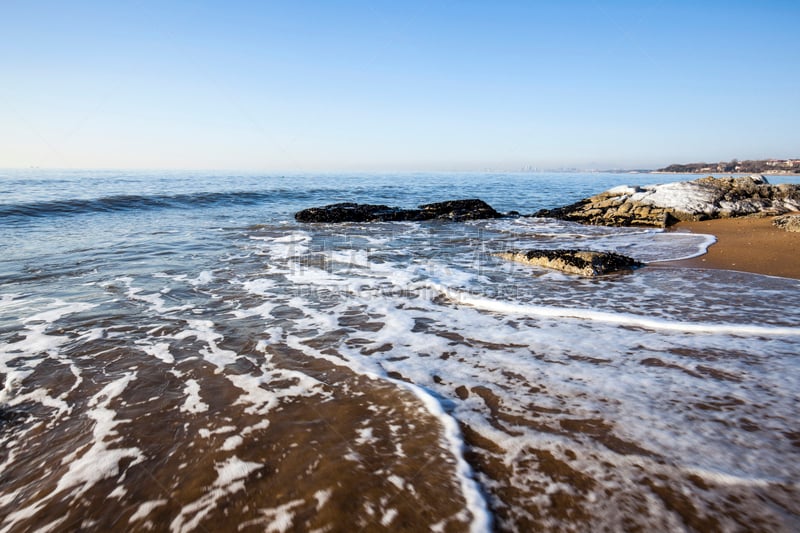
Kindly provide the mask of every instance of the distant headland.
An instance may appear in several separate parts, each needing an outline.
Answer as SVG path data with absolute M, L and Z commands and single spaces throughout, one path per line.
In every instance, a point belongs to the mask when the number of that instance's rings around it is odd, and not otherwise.
M 800 159 L 782 159 L 748 160 L 741 161 L 734 159 L 729 162 L 710 163 L 700 162 L 702 163 L 673 164 L 663 168 L 655 170 L 654 172 L 665 173 L 696 173 L 700 174 L 707 173 L 729 173 L 784 174 L 800 174 Z

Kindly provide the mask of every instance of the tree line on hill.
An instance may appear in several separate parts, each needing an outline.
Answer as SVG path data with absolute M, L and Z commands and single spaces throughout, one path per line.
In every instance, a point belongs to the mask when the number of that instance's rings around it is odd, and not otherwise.
M 734 159 L 729 162 L 709 163 L 702 162 L 700 163 L 674 164 L 657 170 L 658 172 L 677 173 L 725 173 L 729 172 L 736 173 L 800 173 L 800 159 L 779 159 L 757 160 L 747 160 L 741 161 Z

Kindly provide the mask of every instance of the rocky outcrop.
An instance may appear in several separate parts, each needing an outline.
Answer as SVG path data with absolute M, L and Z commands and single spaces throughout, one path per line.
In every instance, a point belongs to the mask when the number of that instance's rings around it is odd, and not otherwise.
M 620 195 L 613 189 L 570 205 L 553 209 L 542 209 L 532 216 L 554 218 L 592 225 L 617 226 L 645 226 L 666 227 L 673 224 L 679 220 L 670 209 L 651 205 L 631 199 L 629 195 Z
M 459 221 L 470 220 L 501 218 L 503 216 L 485 202 L 479 199 L 468 199 L 466 200 L 454 200 L 428 204 L 419 207 L 422 212 L 425 220 L 433 219 Z
M 536 266 L 540 266 L 565 272 L 590 277 L 598 276 L 626 270 L 632 270 L 645 265 L 629 257 L 611 252 L 602 252 L 570 249 L 562 250 L 545 249 L 547 250 L 511 251 L 495 254 L 497 257 L 520 262 Z
M 423 205 L 416 209 L 404 209 L 382 205 L 347 203 L 340 203 L 306 209 L 295 213 L 295 219 L 300 222 L 342 223 L 347 222 L 379 222 L 441 220 L 459 221 L 498 218 L 503 216 L 481 199 L 449 200 L 448 201 Z
M 622 226 L 648 226 L 665 227 L 681 220 L 701 220 L 745 216 L 760 213 L 774 215 L 800 210 L 800 185 L 782 184 L 772 186 L 762 175 L 737 178 L 719 178 L 709 177 L 687 182 L 678 182 L 642 187 L 620 186 L 568 206 L 536 212 L 534 216 L 555 218 L 595 225 Z
M 293 215 L 298 222 L 315 222 L 328 223 L 351 222 L 365 222 L 379 219 L 382 220 L 404 220 L 399 212 L 402 210 L 384 205 L 363 204 L 349 203 L 339 203 L 319 207 L 315 207 L 302 210 Z
M 777 217 L 773 220 L 773 224 L 778 227 L 787 231 L 792 232 L 800 232 L 800 214 L 794 214 L 790 215 L 785 215 Z

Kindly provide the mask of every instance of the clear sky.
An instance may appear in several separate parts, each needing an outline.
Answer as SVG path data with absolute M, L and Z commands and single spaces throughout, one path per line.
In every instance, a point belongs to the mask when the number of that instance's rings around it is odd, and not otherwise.
M 503 1 L 185 1 L 75 1 L 0 0 L 0 167 L 232 169 L 273 171 L 514 170 L 521 167 L 650 168 L 680 162 L 800 156 L 800 1 Z

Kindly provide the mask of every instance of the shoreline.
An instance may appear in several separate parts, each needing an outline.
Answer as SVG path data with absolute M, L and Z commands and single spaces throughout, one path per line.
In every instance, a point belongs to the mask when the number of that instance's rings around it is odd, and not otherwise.
M 666 231 L 710 234 L 716 237 L 717 241 L 709 247 L 707 253 L 695 258 L 655 263 L 660 265 L 697 268 L 731 270 L 796 279 L 800 279 L 800 263 L 797 259 L 800 255 L 800 233 L 786 231 L 774 226 L 772 222 L 775 216 L 731 218 L 692 222 L 679 222 Z

